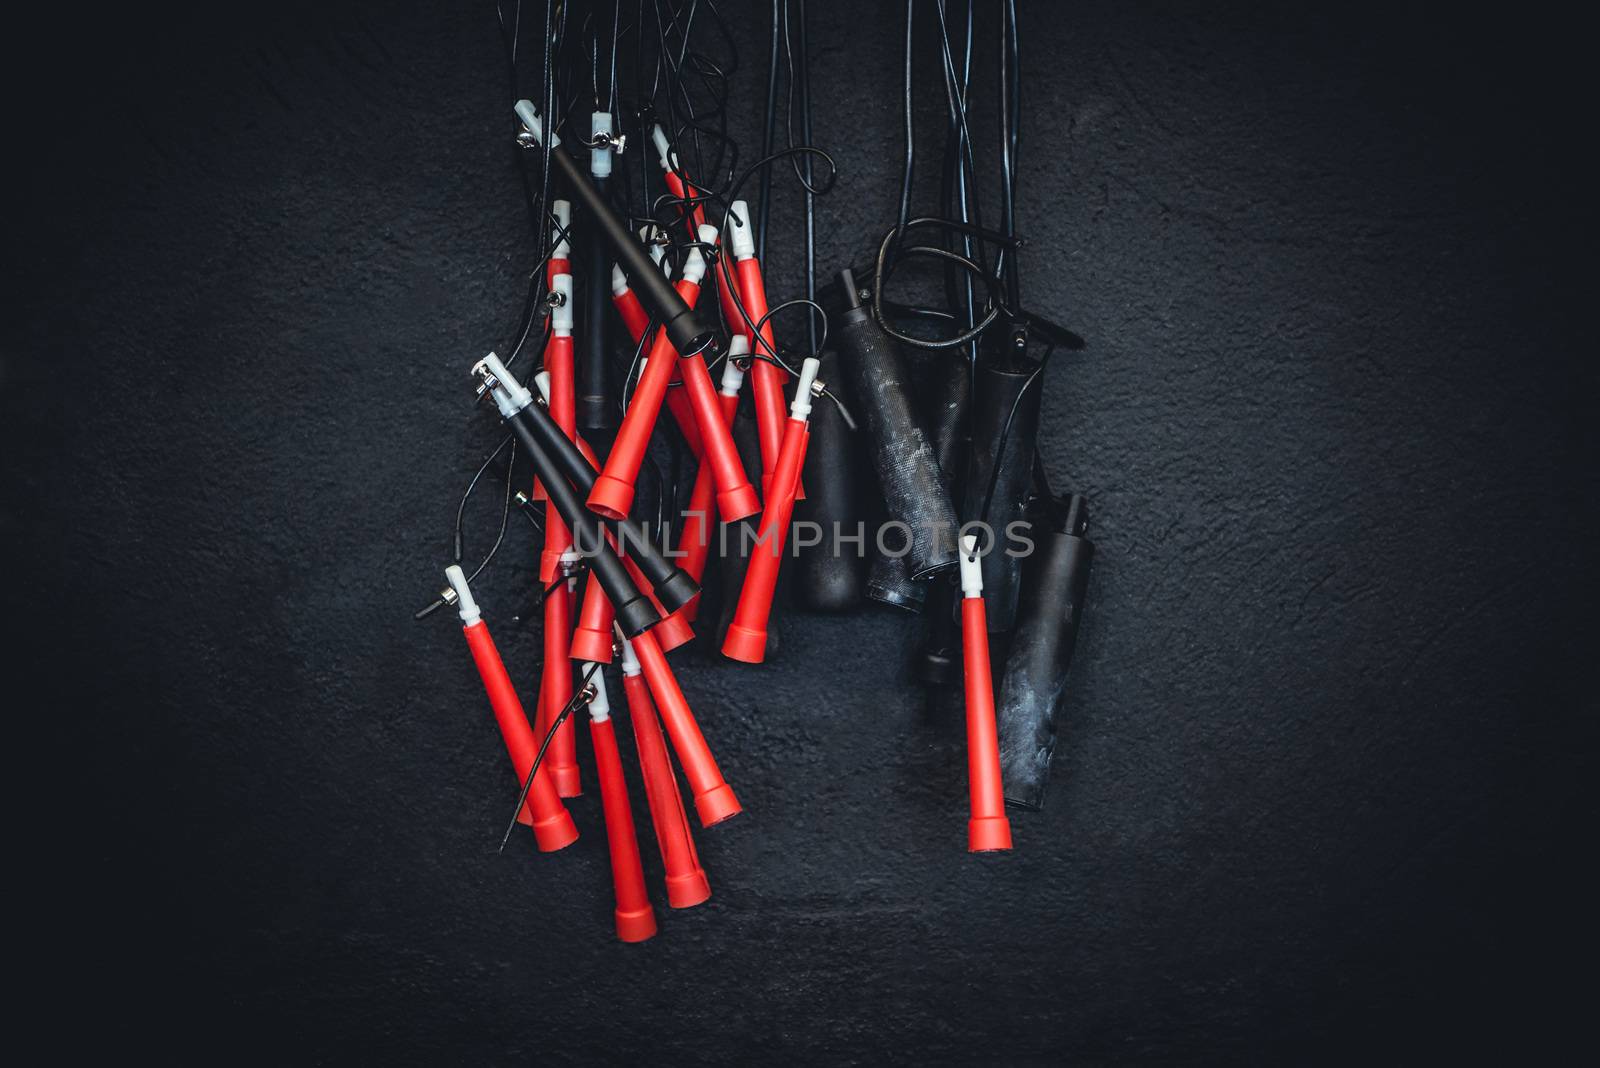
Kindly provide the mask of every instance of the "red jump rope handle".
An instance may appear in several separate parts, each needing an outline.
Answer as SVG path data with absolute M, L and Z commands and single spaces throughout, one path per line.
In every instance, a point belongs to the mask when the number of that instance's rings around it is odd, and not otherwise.
M 631 641 L 671 742 L 688 780 L 702 826 L 709 826 L 736 815 L 742 810 L 732 790 L 724 780 L 696 722 L 692 712 L 651 631 L 645 631 Z
M 968 847 L 970 852 L 999 851 L 1013 848 L 1009 822 L 1005 814 L 985 608 L 981 590 L 981 564 L 976 554 L 974 536 L 967 536 L 961 556 L 962 600 L 962 637 L 966 703 L 970 804 Z
M 752 551 L 734 618 L 727 631 L 722 649 L 724 656 L 748 663 L 762 663 L 765 656 L 770 614 L 809 434 L 805 419 L 788 419 L 778 463 L 772 479 L 755 546 Z
M 646 890 L 639 848 L 612 719 L 591 719 L 590 728 L 600 788 L 616 900 L 615 921 L 618 938 L 625 943 L 645 941 L 657 934 L 657 922 Z
M 577 625 L 571 641 L 570 654 L 572 659 L 596 663 L 611 663 L 613 658 L 613 629 L 614 611 L 597 578 L 591 573 L 585 582 L 582 604 Z
M 573 593 L 564 579 L 546 596 L 544 604 L 544 658 L 537 723 L 537 730 L 541 739 L 573 696 L 570 650 L 572 604 Z M 548 749 L 545 762 L 549 767 L 558 793 L 563 797 L 580 797 L 582 790 L 576 758 L 575 730 L 570 716 L 557 731 Z
M 668 389 L 667 400 L 695 455 L 710 468 L 714 482 L 716 505 L 724 520 L 733 522 L 755 513 L 760 507 L 760 500 L 744 471 L 728 422 L 722 417 L 716 391 L 702 356 L 696 354 L 679 358 L 674 376 L 682 381 L 682 389 Z M 714 227 L 705 226 L 697 235 L 706 244 L 714 244 L 718 236 Z
M 733 522 L 753 514 L 760 508 L 760 501 L 743 468 L 728 424 L 723 418 L 721 405 L 702 356 L 696 355 L 679 361 L 685 389 L 693 406 L 695 419 L 700 431 L 703 465 L 710 467 L 716 491 L 715 496 L 719 512 L 725 521 Z
M 575 400 L 574 342 L 570 330 L 556 331 L 549 340 L 544 355 L 545 367 L 550 377 L 549 410 L 554 420 L 571 439 L 576 437 Z M 558 575 L 561 555 L 573 546 L 571 534 L 555 507 L 546 507 L 545 512 L 545 538 L 540 560 L 539 581 L 547 587 Z M 571 299 L 570 275 L 564 274 L 557 279 L 558 293 L 564 289 L 567 299 Z M 534 497 L 539 500 L 544 494 L 536 479 Z
M 623 681 L 649 808 L 665 872 L 665 883 L 669 906 L 676 909 L 691 907 L 707 900 L 711 893 L 708 879 L 699 861 L 660 725 L 645 681 L 639 673 L 636 660 L 630 665 L 625 652 Z
M 464 634 L 489 699 L 518 780 L 518 789 L 525 782 L 542 738 L 536 738 L 486 625 L 480 621 L 464 626 Z M 539 850 L 549 852 L 559 850 L 577 839 L 579 833 L 559 796 L 546 767 L 542 765 L 530 788 L 526 808 Z
M 762 322 L 758 338 L 752 339 L 752 346 L 761 357 L 752 361 L 753 392 L 763 466 L 763 485 L 769 483 L 776 466 L 786 414 L 784 391 L 785 373 L 769 359 L 776 352 L 771 321 Z M 759 262 L 752 255 L 737 260 L 737 270 L 741 299 L 752 321 L 760 322 L 767 316 L 769 309 Z
M 697 471 L 689 502 L 681 527 L 678 549 L 681 555 L 680 565 L 699 585 L 708 561 L 714 523 L 710 512 L 714 504 L 714 480 L 711 469 L 702 459 Z M 725 368 L 723 390 L 716 397 L 723 424 L 730 427 L 739 401 L 737 389 L 743 374 L 735 368 L 731 371 Z M 691 624 L 697 616 L 700 593 L 696 593 L 678 612 Z M 730 346 L 730 360 L 735 348 Z
M 598 514 L 617 521 L 626 517 L 635 495 L 635 483 L 660 411 L 677 357 L 665 330 L 658 331 L 652 344 L 649 359 L 628 405 L 604 468 L 597 478 L 587 501 L 588 507 Z M 681 279 L 676 286 L 679 295 L 692 310 L 698 299 L 699 282 Z

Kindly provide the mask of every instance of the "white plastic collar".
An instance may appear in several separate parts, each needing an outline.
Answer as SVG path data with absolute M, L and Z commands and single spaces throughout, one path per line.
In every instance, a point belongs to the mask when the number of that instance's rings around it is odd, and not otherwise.
M 730 205 L 726 223 L 735 257 L 738 261 L 754 257 L 755 250 L 752 218 L 746 200 L 736 200 Z
M 962 550 L 960 556 L 960 579 L 963 596 L 969 598 L 982 596 L 983 588 L 981 562 L 977 549 L 977 536 L 970 534 L 962 537 Z
M 666 250 L 662 244 L 657 243 L 654 239 L 660 228 L 655 223 L 647 223 L 639 228 L 638 233 L 640 240 L 646 247 L 653 261 L 666 273 L 667 269 L 664 260 Z
M 612 171 L 612 151 L 609 143 L 602 145 L 595 145 L 591 151 L 591 174 L 598 179 L 608 177 Z M 591 115 L 591 141 L 598 141 L 602 138 L 608 139 L 613 135 L 612 117 L 610 113 L 596 111 Z
M 730 340 L 727 356 L 724 362 L 719 391 L 726 396 L 735 396 L 740 392 L 745 375 L 744 370 L 736 364 L 736 360 L 750 353 L 749 339 L 745 335 L 735 334 Z
M 520 120 L 535 139 L 543 143 L 544 137 L 541 120 L 537 110 L 531 101 L 523 99 L 516 102 L 514 109 Z M 560 136 L 552 134 L 550 138 L 550 146 L 553 150 L 561 144 Z
M 491 352 L 480 361 L 498 383 L 493 391 L 496 403 L 504 417 L 510 418 L 533 402 L 532 394 L 514 378 L 496 354 Z
M 449 583 L 457 595 L 458 612 L 464 626 L 472 626 L 481 623 L 481 612 L 472 595 L 462 568 L 458 565 L 450 565 L 445 572 Z
M 630 640 L 622 639 L 622 657 L 621 670 L 625 676 L 635 676 L 640 674 L 641 666 Z
M 657 124 L 652 127 L 651 137 L 658 153 L 659 164 L 664 171 L 676 171 L 678 167 L 678 161 L 675 153 L 671 149 L 665 134 L 661 126 Z
M 613 264 L 611 275 L 611 284 L 613 296 L 620 297 L 629 291 L 630 287 L 626 276 L 619 265 Z
M 533 383 L 541 398 L 548 404 L 551 391 L 551 377 L 549 371 L 542 370 L 533 377 Z
M 603 669 L 596 669 L 585 685 L 593 687 L 595 692 L 594 698 L 588 703 L 588 711 L 592 721 L 597 722 L 606 722 L 610 717 L 610 706 L 604 676 Z M 585 667 L 579 676 L 588 671 Z
M 551 324 L 553 333 L 558 336 L 570 336 L 574 327 L 573 307 L 572 276 L 566 272 L 554 276 L 551 282 L 551 291 L 560 295 L 560 300 L 551 310 Z
M 812 387 L 820 367 L 820 361 L 814 357 L 807 357 L 803 362 L 797 382 L 795 395 L 790 407 L 790 418 L 803 421 L 807 419 L 812 409 Z
M 697 246 L 689 249 L 685 256 L 683 267 L 680 276 L 680 280 L 692 282 L 697 285 L 701 284 L 706 272 L 706 261 L 701 251 Z
M 571 203 L 566 200 L 555 200 L 552 204 L 551 214 L 555 217 L 551 232 L 553 247 L 550 259 L 570 259 L 571 247 L 569 238 L 571 223 Z

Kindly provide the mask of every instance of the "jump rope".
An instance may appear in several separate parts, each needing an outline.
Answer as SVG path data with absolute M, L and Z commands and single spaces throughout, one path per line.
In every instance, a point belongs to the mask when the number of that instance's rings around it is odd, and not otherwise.
M 626 709 L 670 908 L 693 907 L 711 896 L 672 762 L 677 759 L 702 828 L 741 813 L 667 656 L 705 630 L 724 657 L 758 665 L 776 654 L 773 614 L 791 569 L 800 585 L 793 599 L 815 610 L 850 611 L 871 600 L 925 615 L 911 674 L 934 689 L 961 680 L 965 706 L 970 852 L 1012 849 L 1007 806 L 1040 806 L 1093 555 L 1083 497 L 1053 495 L 1036 444 L 1044 372 L 1055 350 L 1083 347 L 1076 335 L 1021 306 L 1015 206 L 1021 106 L 1017 7 L 907 0 L 904 45 L 904 160 L 897 217 L 865 259 L 818 285 L 816 204 L 838 177 L 832 156 L 812 143 L 806 0 L 773 0 L 761 158 L 743 169 L 726 125 L 738 55 L 719 8 L 709 0 L 545 4 L 537 27 L 516 0 L 495 7 L 507 56 L 519 174 L 535 261 L 512 345 L 471 363 L 479 408 L 492 404 L 506 433 L 474 472 L 456 509 L 447 585 L 417 618 L 454 606 L 520 786 L 500 849 L 524 823 L 540 852 L 560 851 L 579 836 L 567 802 L 582 795 L 573 715 L 586 710 L 612 870 L 616 937 L 639 942 L 657 934 L 614 721 Z M 471 589 L 502 548 L 514 503 L 542 536 L 533 599 L 543 626 L 538 700 L 531 723 Z M 768 223 L 778 165 L 790 169 L 803 199 L 803 296 L 769 303 Z M 971 100 L 981 12 L 995 31 L 999 221 L 986 228 Z M 790 540 L 797 509 L 812 522 L 848 524 L 876 511 L 906 529 L 906 552 L 880 552 L 867 568 Z M 943 86 L 946 108 L 937 215 L 915 215 L 918 55 Z M 467 573 L 464 526 L 469 500 L 489 472 L 504 480 L 498 527 L 484 557 Z M 943 305 L 892 300 L 886 290 L 899 270 L 932 265 L 945 293 Z M 966 531 L 974 521 L 988 529 L 1023 522 L 1043 547 L 1022 560 Z M 724 565 L 721 620 L 701 619 L 701 585 L 714 558 Z M 713 552 L 720 524 L 750 535 L 736 551 Z M 804 310 L 804 350 L 786 346 L 792 315 Z M 623 702 L 613 706 L 604 665 L 620 668 Z M 998 703 L 990 638 L 1005 643 Z M 530 52 L 538 53 L 537 82 L 523 84 Z M 740 194 L 755 181 L 755 207 Z

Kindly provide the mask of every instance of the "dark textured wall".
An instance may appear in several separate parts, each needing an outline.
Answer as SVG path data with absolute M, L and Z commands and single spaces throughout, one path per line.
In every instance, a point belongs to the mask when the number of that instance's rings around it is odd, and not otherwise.
M 1024 4 L 1026 109 L 1021 208 L 1028 300 L 1090 340 L 1050 372 L 1043 444 L 1055 481 L 1092 497 L 1097 564 L 1047 809 L 1016 816 L 1013 856 L 964 854 L 964 760 L 958 721 L 929 715 L 896 668 L 911 630 L 903 616 L 789 617 L 782 660 L 756 669 L 685 652 L 678 671 L 747 814 L 699 837 L 716 895 L 639 947 L 615 943 L 596 799 L 576 804 L 583 840 L 559 856 L 493 852 L 513 781 L 456 627 L 409 616 L 437 585 L 456 494 L 497 430 L 469 408 L 465 366 L 512 331 L 531 255 L 508 149 L 503 60 L 489 4 L 99 14 L 18 37 L 13 100 L 25 147 L 11 228 L 1 384 L 13 723 L 46 729 L 12 756 L 44 782 L 13 815 L 45 903 L 12 918 L 49 941 L 30 976 L 69 1022 L 48 1032 L 69 1045 L 326 1063 L 581 1062 L 601 1052 L 662 1061 L 1324 1058 L 1355 1050 L 1386 1060 L 1545 1043 L 1579 999 L 1562 974 L 1592 928 L 1570 918 L 1588 749 L 1572 731 L 1592 711 L 1595 377 L 1575 321 L 1587 287 L 1567 264 L 1592 216 L 1569 141 L 1582 139 L 1572 27 L 1430 17 L 1110 3 Z M 817 11 L 812 32 L 818 139 L 840 158 L 839 190 L 819 203 L 824 267 L 860 257 L 893 213 L 899 147 L 894 4 Z M 529 544 L 522 529 L 480 593 L 513 666 L 534 661 L 536 631 L 512 629 Z M 723 3 L 743 42 L 745 100 L 735 130 L 751 146 L 766 35 L 759 10 Z M 792 296 L 799 282 L 793 182 L 781 182 L 772 288 Z

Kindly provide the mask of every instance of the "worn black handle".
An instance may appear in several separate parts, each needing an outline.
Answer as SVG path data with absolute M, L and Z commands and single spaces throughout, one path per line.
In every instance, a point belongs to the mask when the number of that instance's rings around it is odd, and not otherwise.
M 1057 734 L 1057 719 L 1083 614 L 1094 547 L 1087 537 L 1087 505 L 1084 497 L 1073 495 L 1051 501 L 1034 524 L 1035 552 L 1025 559 L 1015 627 L 1006 661 L 996 709 L 1005 797 L 1010 804 L 1031 808 L 1041 808 Z
M 517 416 L 507 420 L 544 486 L 549 500 L 570 529 L 576 549 L 590 559 L 591 567 L 615 610 L 615 617 L 626 637 L 635 637 L 659 621 L 660 617 L 647 597 L 637 589 L 605 537 L 605 528 L 600 518 L 588 510 L 541 442 L 533 427 L 534 422 L 522 416 L 538 406 L 529 405 Z
M 1006 552 L 1008 528 L 1014 523 L 1026 523 L 1025 508 L 1030 495 L 1042 396 L 1042 373 L 1038 364 L 1026 361 L 1004 366 L 992 359 L 980 365 L 972 411 L 973 430 L 961 512 L 966 519 L 986 521 L 997 542 L 982 558 L 984 593 L 989 631 L 996 634 L 1010 630 L 1015 620 L 1023 560 Z
M 857 397 L 889 519 L 908 525 L 910 550 L 904 559 L 910 578 L 920 580 L 956 565 L 956 518 L 948 490 L 933 450 L 917 418 L 911 379 L 899 348 L 858 301 L 853 278 L 847 270 L 840 275 L 849 305 L 837 328 L 842 363 L 853 397 Z

